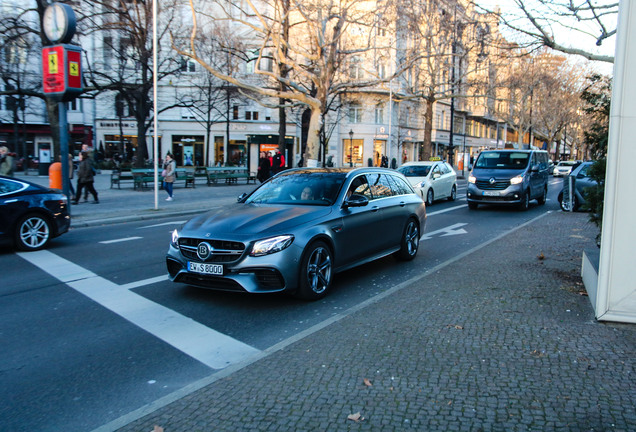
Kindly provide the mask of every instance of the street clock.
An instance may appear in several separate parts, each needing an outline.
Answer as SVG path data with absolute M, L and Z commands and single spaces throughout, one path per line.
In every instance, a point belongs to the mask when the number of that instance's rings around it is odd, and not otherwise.
M 55 2 L 49 5 L 45 10 L 43 17 L 42 24 L 44 32 L 49 41 L 53 43 L 69 43 L 76 31 L 76 20 L 74 11 L 69 5 Z

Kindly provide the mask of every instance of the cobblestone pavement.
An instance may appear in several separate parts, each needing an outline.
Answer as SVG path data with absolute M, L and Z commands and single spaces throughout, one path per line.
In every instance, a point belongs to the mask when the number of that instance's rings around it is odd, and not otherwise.
M 595 247 L 596 228 L 587 222 L 588 214 L 554 212 L 348 316 L 217 380 L 118 429 L 123 432 L 150 432 L 157 425 L 167 432 L 260 431 L 636 431 L 636 387 L 634 383 L 636 326 L 596 322 L 580 277 L 582 250 Z

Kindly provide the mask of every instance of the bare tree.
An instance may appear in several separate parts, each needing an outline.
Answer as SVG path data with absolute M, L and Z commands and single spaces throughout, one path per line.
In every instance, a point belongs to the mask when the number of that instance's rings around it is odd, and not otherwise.
M 477 79 L 481 70 L 487 65 L 481 61 L 486 55 L 488 49 L 487 45 L 493 37 L 490 33 L 490 29 L 484 17 L 479 16 L 470 6 L 456 0 L 431 0 L 422 2 L 415 2 L 408 9 L 405 16 L 409 29 L 409 35 L 422 41 L 419 46 L 421 60 L 409 71 L 409 75 L 402 82 L 406 93 L 396 96 L 403 99 L 418 98 L 425 103 L 424 120 L 424 137 L 420 157 L 427 158 L 432 155 L 432 137 L 435 103 L 442 101 L 451 101 L 451 132 L 454 125 L 454 109 L 465 107 L 468 96 L 475 98 L 477 91 L 474 87 L 482 82 Z M 449 142 L 449 153 L 452 153 L 453 142 Z
M 188 45 L 175 39 L 175 48 L 179 54 L 189 57 L 198 62 L 213 75 L 251 92 L 274 99 L 288 100 L 305 105 L 311 110 L 307 143 L 307 166 L 317 166 L 319 162 L 320 140 L 323 118 L 330 95 L 347 89 L 367 87 L 379 81 L 375 79 L 367 81 L 356 80 L 342 71 L 342 67 L 356 55 L 360 56 L 371 51 L 370 36 L 378 13 L 377 4 L 350 0 L 339 2 L 292 1 L 287 12 L 281 12 L 280 3 L 275 1 L 254 3 L 247 1 L 245 11 L 237 5 L 224 2 L 209 2 L 205 5 L 210 9 L 214 8 L 214 16 L 201 7 L 196 7 L 192 1 L 193 31 Z M 210 65 L 199 54 L 200 26 L 207 27 L 222 20 L 230 20 L 236 29 L 236 34 L 248 36 L 258 43 L 257 75 L 261 76 L 261 82 L 226 74 Z M 289 17 L 289 38 L 285 40 L 283 27 L 285 17 Z M 271 57 L 274 68 L 263 67 L 267 57 Z M 286 65 L 286 75 L 282 74 L 277 65 Z M 273 84 L 284 84 L 284 88 Z
M 153 66 L 152 17 L 152 3 L 141 0 L 94 0 L 81 9 L 85 13 L 82 17 L 86 34 L 97 33 L 103 44 L 101 63 L 95 64 L 87 64 L 88 78 L 90 86 L 87 90 L 96 92 L 115 91 L 123 104 L 128 107 L 137 124 L 137 143 L 136 166 L 143 166 L 148 158 L 146 134 L 153 122 L 153 106 L 152 95 L 154 80 L 160 81 L 177 73 L 182 65 L 173 56 L 167 53 L 166 43 L 168 30 L 177 31 L 180 23 L 176 1 L 160 2 L 158 13 L 160 19 L 157 26 L 158 36 L 158 64 Z M 162 106 L 160 112 L 181 105 L 177 102 Z M 153 76 L 156 69 L 157 77 Z
M 601 0 L 597 1 L 583 0 L 517 0 L 507 1 L 506 8 L 502 9 L 485 9 L 478 5 L 484 2 L 473 0 L 477 8 L 491 12 L 499 16 L 502 23 L 517 33 L 521 37 L 516 42 L 527 49 L 545 46 L 564 53 L 582 56 L 590 60 L 613 63 L 614 55 L 605 55 L 595 51 L 592 46 L 585 48 L 571 44 L 581 39 L 590 41 L 598 46 L 609 42 L 616 33 L 618 9 L 618 1 L 612 0 Z

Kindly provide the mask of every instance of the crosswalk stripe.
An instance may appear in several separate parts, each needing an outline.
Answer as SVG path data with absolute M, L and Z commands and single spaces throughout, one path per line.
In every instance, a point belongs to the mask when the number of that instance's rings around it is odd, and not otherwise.
M 170 345 L 213 369 L 222 369 L 232 364 L 239 363 L 261 352 L 255 348 L 205 326 L 166 307 L 152 301 L 131 291 L 125 286 L 121 286 L 105 279 L 86 269 L 56 255 L 48 250 L 17 254 L 21 257 L 96 302 Z

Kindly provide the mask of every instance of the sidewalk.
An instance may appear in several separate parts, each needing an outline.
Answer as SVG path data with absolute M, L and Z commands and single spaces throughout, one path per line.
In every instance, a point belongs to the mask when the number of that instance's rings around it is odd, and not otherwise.
M 155 199 L 154 186 L 143 190 L 134 190 L 132 183 L 124 184 L 119 188 L 110 189 L 110 171 L 104 171 L 96 175 L 94 185 L 98 195 L 100 203 L 96 205 L 92 204 L 94 198 L 89 194 L 87 204 L 80 200 L 80 204 L 71 206 L 72 227 L 90 226 L 136 220 L 150 219 L 168 216 L 182 216 L 202 212 L 209 208 L 234 202 L 239 195 L 254 189 L 254 184 L 246 185 L 244 181 L 236 185 L 229 185 L 223 184 L 207 186 L 205 180 L 197 178 L 198 183 L 195 188 L 184 188 L 180 182 L 174 189 L 174 201 L 166 202 L 167 193 L 159 188 L 157 196 L 157 209 L 155 209 Z M 48 187 L 50 182 L 48 176 L 25 175 L 21 171 L 14 176 Z M 76 179 L 73 179 L 73 187 L 76 188 Z
M 268 350 L 260 358 L 241 366 L 228 368 L 97 430 L 152 431 L 156 424 L 166 432 L 227 431 L 331 431 L 351 430 L 386 431 L 631 431 L 636 430 L 636 384 L 636 326 L 596 322 L 580 278 L 582 249 L 595 247 L 596 230 L 585 213 L 553 212 L 420 277 L 393 289 L 390 294 L 367 303 L 301 335 Z

